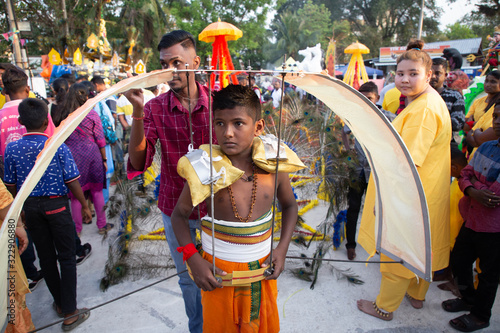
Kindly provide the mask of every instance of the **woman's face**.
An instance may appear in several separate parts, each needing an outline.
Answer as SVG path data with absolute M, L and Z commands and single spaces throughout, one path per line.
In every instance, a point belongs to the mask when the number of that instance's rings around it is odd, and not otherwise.
M 494 95 L 495 94 L 499 92 L 500 92 L 500 80 L 496 78 L 492 75 L 487 75 L 485 79 L 484 86 L 484 90 L 486 93 Z
M 402 95 L 409 97 L 416 97 L 422 93 L 429 85 L 429 81 L 432 73 L 432 70 L 426 71 L 425 67 L 421 61 L 403 60 L 397 66 L 395 81 L 395 85 Z

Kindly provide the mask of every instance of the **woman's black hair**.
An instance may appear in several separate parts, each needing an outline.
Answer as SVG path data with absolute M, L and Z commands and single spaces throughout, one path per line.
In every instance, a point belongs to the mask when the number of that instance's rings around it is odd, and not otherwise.
M 60 104 L 63 100 L 69 88 L 69 85 L 67 80 L 63 78 L 59 78 L 55 80 L 54 80 L 52 84 L 53 89 L 56 95 L 56 104 Z
M 59 126 L 62 121 L 67 118 L 69 114 L 73 112 L 87 101 L 89 92 L 88 88 L 84 84 L 80 83 L 74 83 L 69 89 L 65 97 L 62 102 L 58 107 L 55 112 L 53 116 L 53 121 L 56 127 Z

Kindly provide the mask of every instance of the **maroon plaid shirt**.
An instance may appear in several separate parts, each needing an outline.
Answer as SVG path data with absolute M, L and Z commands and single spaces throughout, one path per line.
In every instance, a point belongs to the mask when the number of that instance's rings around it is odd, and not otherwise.
M 147 144 L 147 150 L 145 166 L 143 170 L 135 170 L 129 160 L 127 168 L 129 174 L 137 175 L 137 171 L 143 172 L 152 164 L 155 153 L 155 145 L 158 139 L 161 145 L 161 172 L 158 205 L 159 209 L 167 215 L 171 215 L 184 186 L 184 179 L 177 174 L 177 164 L 179 159 L 188 152 L 188 147 L 190 143 L 189 126 L 189 112 L 182 105 L 174 93 L 170 91 L 151 100 L 144 106 L 144 127 Z M 199 94 L 198 102 L 192 107 L 192 121 L 194 148 L 197 149 L 200 145 L 209 143 L 209 121 L 208 98 L 208 88 L 197 83 Z M 201 204 L 201 216 L 205 215 L 206 211 L 205 204 Z M 196 209 L 189 218 L 198 219 L 198 213 Z M 214 134 L 214 144 L 216 139 Z

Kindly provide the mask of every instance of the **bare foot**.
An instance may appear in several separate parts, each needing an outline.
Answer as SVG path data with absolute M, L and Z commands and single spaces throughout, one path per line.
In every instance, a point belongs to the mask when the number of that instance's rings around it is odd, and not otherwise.
M 408 294 L 406 294 L 406 296 L 410 302 L 413 308 L 418 309 L 424 308 L 423 307 L 423 300 L 418 300 L 414 298 Z
M 376 306 L 375 302 L 370 301 L 366 300 L 359 300 L 358 299 L 357 304 L 359 310 L 365 313 L 386 321 L 389 321 L 393 319 L 393 314 L 394 313 L 390 312 L 389 313 L 383 312 Z

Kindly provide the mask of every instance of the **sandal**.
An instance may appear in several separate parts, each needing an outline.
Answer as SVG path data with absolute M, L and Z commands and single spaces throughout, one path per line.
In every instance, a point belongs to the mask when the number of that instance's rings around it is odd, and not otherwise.
M 78 309 L 78 313 L 77 320 L 70 324 L 62 324 L 62 330 L 65 331 L 70 331 L 82 323 L 89 318 L 90 314 L 90 312 L 87 308 L 83 308 L 79 310 Z
M 103 235 L 105 234 L 114 227 L 114 224 L 108 223 L 104 226 L 105 227 L 100 228 L 98 232 L 99 234 Z
M 472 305 L 468 304 L 464 300 L 460 298 L 455 298 L 457 299 L 450 299 L 442 302 L 442 307 L 445 311 L 450 312 L 454 312 L 469 311 L 472 309 Z
M 422 309 L 423 307 L 423 302 L 425 301 L 416 299 L 415 298 L 411 296 L 407 293 L 406 292 L 406 296 L 409 300 L 412 307 L 416 309 Z
M 489 322 L 478 322 L 478 318 L 471 314 L 465 314 L 449 321 L 450 324 L 453 328 L 462 332 L 472 332 L 489 326 Z

